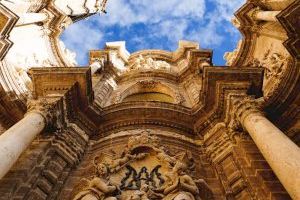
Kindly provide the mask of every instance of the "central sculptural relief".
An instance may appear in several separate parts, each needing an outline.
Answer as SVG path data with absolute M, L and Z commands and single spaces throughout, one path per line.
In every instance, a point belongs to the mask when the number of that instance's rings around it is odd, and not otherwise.
M 150 136 L 147 132 L 140 135 L 130 137 L 127 146 L 118 158 L 112 158 L 108 155 L 102 154 L 94 158 L 94 164 L 95 172 L 92 177 L 82 179 L 78 185 L 73 190 L 73 200 L 145 200 L 149 199 L 176 200 L 198 200 L 202 199 L 199 191 L 208 186 L 203 179 L 196 180 L 189 175 L 194 165 L 193 158 L 189 152 L 184 152 L 179 155 L 173 156 L 168 155 L 164 147 L 160 146 L 159 139 L 155 136 Z

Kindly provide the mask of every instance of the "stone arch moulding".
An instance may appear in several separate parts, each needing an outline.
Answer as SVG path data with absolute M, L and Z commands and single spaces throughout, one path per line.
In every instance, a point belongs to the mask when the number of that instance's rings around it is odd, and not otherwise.
M 165 84 L 162 83 L 158 81 L 148 80 L 143 80 L 145 81 L 140 81 L 134 84 L 128 88 L 124 91 L 118 94 L 115 100 L 116 103 L 119 103 L 123 101 L 128 97 L 135 94 L 151 92 L 160 93 L 171 97 L 173 102 L 171 102 L 176 104 L 182 102 L 182 98 L 180 94 Z

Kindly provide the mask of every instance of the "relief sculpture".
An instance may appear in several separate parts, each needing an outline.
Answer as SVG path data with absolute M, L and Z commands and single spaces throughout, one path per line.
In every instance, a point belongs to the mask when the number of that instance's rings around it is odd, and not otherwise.
M 113 185 L 109 182 L 109 172 L 107 166 L 103 164 L 100 164 L 95 166 L 96 170 L 96 176 L 94 177 L 90 180 L 84 179 L 82 181 L 84 186 L 84 182 L 85 184 L 85 188 L 76 195 L 73 199 L 74 200 L 117 200 L 117 198 L 112 196 L 114 195 L 114 194 L 117 190 L 117 186 Z
M 129 66 L 128 71 L 137 70 L 164 70 L 169 71 L 171 68 L 170 64 L 165 61 L 159 60 L 154 60 L 153 58 L 149 57 L 145 57 L 141 55 L 139 55 L 136 59 L 135 57 L 133 64 Z
M 199 190 L 203 191 L 203 186 L 207 187 L 207 184 L 198 184 L 206 182 L 202 179 L 195 180 L 189 173 L 190 165 L 192 165 L 190 157 L 187 152 L 183 152 L 175 156 L 168 155 L 165 150 L 160 144 L 159 139 L 155 136 L 151 136 L 145 132 L 140 135 L 129 138 L 128 144 L 121 154 L 116 158 L 103 154 L 94 158 L 95 175 L 90 178 L 85 178 L 81 180 L 77 187 L 73 188 L 73 200 L 149 200 L 153 199 L 158 200 L 198 200 L 202 199 Z

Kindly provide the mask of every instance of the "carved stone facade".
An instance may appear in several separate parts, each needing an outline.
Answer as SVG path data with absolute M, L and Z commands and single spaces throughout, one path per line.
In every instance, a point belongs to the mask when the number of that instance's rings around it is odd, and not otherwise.
M 188 151 L 172 156 L 169 154 L 176 153 L 166 149 L 161 143 L 158 137 L 154 135 L 150 135 L 149 131 L 144 131 L 137 135 L 129 137 L 127 145 L 123 151 L 118 154 L 113 156 L 105 153 L 100 153 L 94 158 L 93 163 L 96 172 L 89 178 L 81 179 L 73 189 L 71 199 L 83 199 L 90 195 L 100 199 L 172 199 L 176 198 L 187 199 L 196 199 L 212 197 L 212 193 L 208 187 L 207 183 L 202 179 L 194 179 L 191 175 L 196 173 L 195 164 L 192 153 Z M 208 193 L 203 193 L 202 191 L 208 191 Z
M 265 1 L 249 0 L 235 15 L 234 24 L 244 35 L 236 50 L 225 55 L 228 67 L 213 67 L 211 50 L 201 49 L 197 43 L 186 41 L 179 41 L 178 49 L 173 52 L 158 50 L 144 50 L 130 54 L 126 49 L 125 42 L 108 42 L 103 50 L 90 50 L 90 68 L 77 68 L 73 55 L 58 39 L 60 32 L 70 24 L 99 12 L 105 12 L 106 1 L 67 1 L 63 0 L 39 1 L 13 1 L 1 1 L 0 10 L 0 158 L 0 199 L 65 200 L 136 200 L 140 199 L 185 200 L 251 200 L 300 199 L 300 152 L 299 147 L 300 135 L 300 61 L 298 20 L 300 11 L 300 1 Z M 20 47 L 29 41 L 20 40 L 23 33 L 37 43 L 37 50 Z

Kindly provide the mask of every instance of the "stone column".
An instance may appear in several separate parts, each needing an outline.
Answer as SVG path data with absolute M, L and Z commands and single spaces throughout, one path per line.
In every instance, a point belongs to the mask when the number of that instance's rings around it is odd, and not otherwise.
M 61 121 L 62 115 L 61 109 L 63 109 L 61 103 L 62 99 L 53 98 L 51 99 L 47 99 L 43 99 L 31 100 L 28 101 L 28 110 L 23 119 L 10 128 L 1 135 L 0 136 L 0 180 L 9 171 L 16 162 L 21 155 L 28 147 L 36 137 L 37 135 L 41 133 L 46 126 L 55 126 L 57 129 L 62 127 Z
M 277 20 L 276 16 L 282 11 L 265 11 L 261 10 L 258 6 L 257 8 L 255 8 L 251 11 L 250 12 L 250 17 L 255 21 L 263 21 L 276 22 Z
M 300 148 L 288 138 L 285 134 L 269 121 L 259 109 L 256 102 L 248 98 L 242 99 L 235 100 L 235 107 L 234 112 L 241 124 L 244 128 L 249 134 L 276 175 L 287 191 L 293 199 L 300 199 Z
M 27 148 L 38 134 L 43 130 L 46 125 L 46 121 L 42 114 L 35 112 L 30 112 L 21 120 L 5 132 L 0 136 L 0 179 L 9 171 L 20 156 Z

